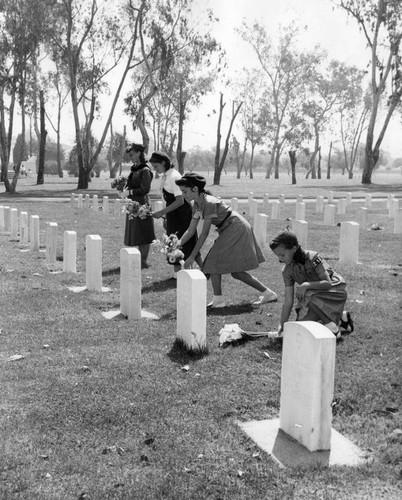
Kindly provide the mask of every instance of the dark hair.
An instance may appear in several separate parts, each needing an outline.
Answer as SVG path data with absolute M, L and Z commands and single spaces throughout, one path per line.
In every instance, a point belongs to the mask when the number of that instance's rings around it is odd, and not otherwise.
M 157 151 L 153 152 L 149 160 L 150 163 L 160 163 L 164 162 L 164 167 L 166 171 L 174 167 L 169 157 L 166 153 L 160 151 Z
M 178 186 L 191 187 L 189 188 L 197 187 L 200 193 L 205 192 L 206 179 L 200 175 L 197 174 L 193 172 L 190 172 L 185 174 L 175 182 Z
M 297 237 L 295 233 L 287 229 L 285 229 L 277 234 L 272 240 L 269 244 L 271 250 L 274 250 L 281 245 L 288 249 L 295 247 L 297 248 L 293 256 L 293 260 L 297 263 L 305 263 L 305 253 L 299 243 Z

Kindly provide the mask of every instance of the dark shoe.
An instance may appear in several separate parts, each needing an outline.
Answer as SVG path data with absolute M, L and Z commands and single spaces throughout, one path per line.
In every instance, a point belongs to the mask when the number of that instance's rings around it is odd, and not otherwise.
M 354 330 L 354 324 L 353 320 L 349 311 L 343 311 L 339 327 L 342 333 L 352 333 Z

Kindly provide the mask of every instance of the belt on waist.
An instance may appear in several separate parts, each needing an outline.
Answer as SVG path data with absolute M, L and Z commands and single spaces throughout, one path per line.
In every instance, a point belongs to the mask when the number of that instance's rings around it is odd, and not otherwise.
M 222 221 L 223 222 L 221 222 L 217 225 L 216 226 L 217 229 L 219 229 L 226 221 L 232 214 L 232 210 L 230 210 L 226 215 Z

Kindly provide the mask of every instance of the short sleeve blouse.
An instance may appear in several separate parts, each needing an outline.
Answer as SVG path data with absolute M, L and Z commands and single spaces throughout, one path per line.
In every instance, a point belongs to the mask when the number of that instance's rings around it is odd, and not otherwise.
M 231 211 L 231 208 L 224 202 L 218 198 L 211 195 L 204 194 L 199 204 L 194 203 L 192 207 L 193 213 L 193 218 L 211 219 L 212 224 L 219 226 L 225 219 Z
M 295 263 L 293 262 L 285 266 L 282 272 L 285 286 L 293 286 L 295 283 L 300 284 L 306 282 L 320 281 L 320 275 L 323 270 L 327 271 L 333 284 L 343 282 L 343 278 L 332 270 L 325 260 L 323 259 L 321 255 L 313 251 L 305 251 L 305 256 L 306 258 L 304 263 Z
M 172 168 L 167 170 L 162 179 L 161 188 L 168 192 L 168 193 L 173 194 L 175 197 L 183 195 L 182 194 L 180 187 L 176 184 L 176 180 L 179 180 L 181 177 L 181 175 L 176 169 Z

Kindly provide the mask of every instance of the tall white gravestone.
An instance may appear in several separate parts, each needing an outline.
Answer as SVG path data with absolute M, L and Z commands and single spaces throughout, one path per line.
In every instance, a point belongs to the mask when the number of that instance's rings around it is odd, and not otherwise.
M 4 211 L 4 206 L 0 205 L 0 234 L 2 231 L 3 233 L 5 228 Z
M 93 196 L 92 205 L 92 210 L 94 211 L 98 211 L 99 207 L 99 204 L 98 195 L 94 194 Z
M 308 233 L 308 222 L 304 220 L 294 220 L 296 221 L 292 221 L 292 231 L 296 234 L 298 241 L 302 248 L 307 249 Z
M 256 214 L 255 222 L 254 223 L 254 227 L 255 237 L 258 243 L 261 247 L 264 247 L 266 243 L 267 237 L 267 223 L 269 218 L 266 214 L 262 214 L 258 213 L 260 214 Z
M 395 212 L 394 223 L 394 234 L 402 234 L 402 209 L 397 209 L 399 210 Z
M 78 208 L 81 209 L 83 208 L 83 196 L 82 194 L 78 194 Z
M 280 211 L 281 205 L 280 201 L 274 200 L 272 203 L 271 215 L 271 219 L 274 220 L 278 220 L 280 216 Z
M 345 213 L 346 215 L 347 200 L 344 198 L 340 198 L 338 202 L 338 214 L 344 215 Z
M 141 269 L 141 255 L 138 249 L 133 247 L 123 248 L 120 251 L 120 313 L 128 318 L 128 320 L 136 320 L 141 318 L 141 309 L 142 303 L 141 290 L 142 286 Z
M 47 264 L 56 264 L 57 240 L 58 228 L 58 224 L 54 222 L 49 222 L 51 223 L 47 223 L 46 234 L 46 260 Z
M 296 212 L 295 216 L 296 220 L 305 220 L 305 212 L 306 204 L 303 202 L 297 201 L 296 206 Z
M 201 351 L 206 348 L 206 298 L 207 294 L 206 279 L 205 275 L 199 270 L 182 270 L 177 273 L 177 336 L 189 350 Z
M 307 321 L 285 323 L 283 339 L 281 383 L 280 410 L 280 428 L 303 445 L 311 452 L 319 450 L 329 450 L 331 446 L 332 408 L 334 385 L 336 339 L 330 330 L 321 324 Z
M 37 215 L 31 215 L 30 218 L 30 238 L 29 236 L 30 243 L 30 247 L 31 251 L 39 251 L 40 245 L 39 221 L 39 216 Z
M 11 238 L 13 239 L 17 239 L 18 237 L 18 209 L 16 208 L 11 208 L 10 213 L 10 226 Z
M 6 233 L 10 233 L 10 207 L 8 206 L 4 206 L 4 232 Z
M 74 231 L 65 231 L 63 238 L 63 272 L 70 273 L 76 273 L 76 268 L 77 246 L 77 233 Z
M 341 223 L 340 235 L 339 258 L 339 262 L 354 264 L 358 264 L 359 242 L 359 223 L 352 221 L 346 221 Z
M 231 199 L 231 204 L 230 202 L 231 207 L 234 211 L 238 212 L 238 198 L 234 197 L 232 198 Z
M 316 212 L 318 213 L 322 213 L 324 210 L 324 197 L 322 196 L 318 196 L 316 200 Z
M 98 235 L 86 235 L 86 287 L 89 291 L 93 291 L 102 292 L 102 238 Z
M 324 224 L 330 226 L 334 226 L 335 224 L 335 205 L 331 204 L 327 204 L 324 208 Z
M 365 207 L 359 207 L 357 214 L 358 214 L 358 221 L 360 228 L 362 228 L 364 231 L 367 227 L 367 215 L 368 209 Z
M 23 211 L 20 214 L 20 229 L 19 233 L 20 239 L 20 243 L 25 244 L 27 244 L 29 239 L 28 224 L 28 213 Z
M 102 201 L 102 210 L 105 215 L 108 215 L 109 213 L 109 197 L 107 196 L 103 196 Z

